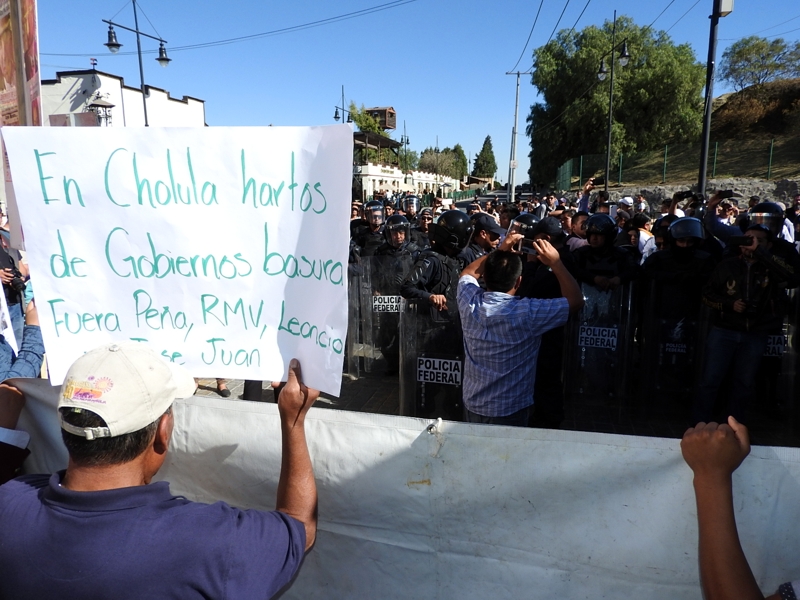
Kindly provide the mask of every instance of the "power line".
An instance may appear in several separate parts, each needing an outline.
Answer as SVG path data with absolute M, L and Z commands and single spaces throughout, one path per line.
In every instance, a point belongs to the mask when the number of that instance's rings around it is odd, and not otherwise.
M 673 28 L 699 4 L 700 0 L 697 0 L 674 24 L 668 29 L 667 29 L 665 33 L 669 33 L 669 31 Z
M 552 38 L 555 33 L 566 10 L 571 0 L 567 0 L 567 1 L 563 10 L 558 20 L 545 45 L 550 42 Z
M 523 57 L 530 41 L 533 32 L 539 17 L 543 4 L 544 0 L 541 0 L 540 5 L 535 18 L 524 47 L 517 61 L 514 66 L 510 71 L 514 71 Z
M 766 36 L 769 40 L 769 38 L 778 37 L 784 35 L 788 33 L 792 33 L 800 30 L 800 28 L 795 28 L 795 29 L 784 32 L 777 34 L 775 34 L 770 36 Z
M 645 31 L 651 28 L 660 17 L 674 4 L 675 0 L 671 0 L 669 3 L 649 25 L 644 29 Z
M 387 3 L 328 18 L 260 33 L 215 41 L 181 46 L 170 46 L 170 52 L 190 50 L 224 45 L 308 29 L 355 18 L 387 10 L 418 1 L 419 0 L 394 0 Z M 42 52 L 41 56 L 84 57 L 96 56 L 96 53 L 48 53 Z M 137 54 L 137 52 L 119 52 L 116 56 Z M 158 50 L 143 50 L 142 54 L 154 54 Z
M 775 25 L 749 34 L 749 36 L 757 35 L 758 34 L 784 25 L 789 22 L 793 21 L 800 18 L 800 14 L 794 17 Z M 720 38 L 720 41 L 732 41 L 740 38 Z M 779 35 L 784 35 L 782 34 L 776 34 Z M 767 36 L 770 37 L 775 37 L 773 36 Z M 796 30 L 791 31 L 797 31 Z

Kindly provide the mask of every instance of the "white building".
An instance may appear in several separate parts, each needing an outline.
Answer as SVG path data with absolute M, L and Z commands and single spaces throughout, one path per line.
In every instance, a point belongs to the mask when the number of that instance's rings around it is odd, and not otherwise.
M 444 195 L 449 192 L 461 190 L 460 182 L 450 177 L 422 171 L 412 171 L 406 174 L 398 167 L 391 165 L 371 163 L 354 166 L 354 174 L 361 182 L 363 193 L 363 200 L 383 191 L 390 191 L 393 195 L 404 191 L 413 192 L 420 195 L 426 192 L 433 193 L 441 188 Z
M 126 85 L 122 77 L 95 70 L 74 71 L 58 72 L 55 79 L 42 81 L 41 91 L 43 119 L 43 126 L 99 126 L 130 127 L 145 126 L 141 88 Z M 205 127 L 205 110 L 204 101 L 186 95 L 181 99 L 172 98 L 167 91 L 146 85 L 146 99 L 149 126 L 194 127 Z

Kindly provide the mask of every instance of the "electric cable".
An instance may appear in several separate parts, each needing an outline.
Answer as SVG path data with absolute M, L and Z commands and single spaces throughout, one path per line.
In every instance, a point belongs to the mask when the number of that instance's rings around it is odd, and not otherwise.
M 540 5 L 535 18 L 524 47 L 517 61 L 514 66 L 509 72 L 513 72 L 517 67 L 522 59 L 526 51 L 536 25 L 543 5 L 544 0 L 541 0 Z
M 387 10 L 418 1 L 419 0 L 395 0 L 387 3 L 356 11 L 307 23 L 249 35 L 209 42 L 180 46 L 170 46 L 169 51 L 172 52 L 226 45 L 245 41 L 308 29 L 355 18 Z M 93 57 L 97 53 L 50 53 L 42 52 L 40 56 L 85 57 Z M 116 53 L 116 56 L 131 55 L 137 55 L 136 51 Z M 143 50 L 141 54 L 155 54 L 159 50 Z

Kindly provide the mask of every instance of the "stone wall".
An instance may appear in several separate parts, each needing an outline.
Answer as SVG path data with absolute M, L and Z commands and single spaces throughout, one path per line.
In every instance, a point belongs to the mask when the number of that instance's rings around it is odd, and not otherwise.
M 750 197 L 756 195 L 765 201 L 782 202 L 788 206 L 791 202 L 794 195 L 800 191 L 800 180 L 775 180 L 740 178 L 725 178 L 723 179 L 709 179 L 708 184 L 708 190 L 709 194 L 715 190 L 732 190 L 738 194 L 732 200 L 737 200 L 742 207 L 746 207 Z M 616 201 L 625 196 L 634 196 L 639 193 L 643 194 L 652 206 L 658 206 L 663 199 L 671 199 L 673 193 L 690 189 L 688 185 L 647 185 L 645 186 L 628 186 L 616 187 L 609 189 L 611 200 Z M 692 191 L 697 191 L 697 184 L 691 186 Z

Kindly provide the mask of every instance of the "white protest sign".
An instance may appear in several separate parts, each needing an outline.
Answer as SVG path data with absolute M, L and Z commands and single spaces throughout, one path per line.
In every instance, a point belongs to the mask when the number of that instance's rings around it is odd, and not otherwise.
M 128 339 L 147 341 L 167 359 L 184 365 L 196 376 L 276 380 L 284 378 L 291 357 L 300 359 L 307 385 L 332 394 L 339 394 L 347 323 L 347 260 L 352 168 L 352 130 L 346 125 L 321 127 L 209 128 L 3 128 L 25 239 L 52 382 L 61 383 L 71 362 L 84 352 L 105 342 Z

